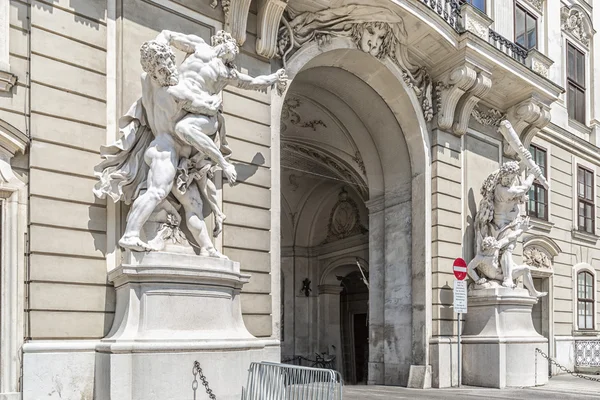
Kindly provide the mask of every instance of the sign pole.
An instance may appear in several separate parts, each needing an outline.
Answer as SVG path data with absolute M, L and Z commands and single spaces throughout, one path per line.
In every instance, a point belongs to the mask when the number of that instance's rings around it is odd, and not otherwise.
M 453 304 L 454 312 L 456 312 L 458 317 L 457 322 L 457 353 L 458 361 L 457 359 L 458 373 L 458 387 L 461 387 L 462 377 L 462 370 L 461 337 L 461 316 L 463 313 L 467 313 L 467 299 L 468 295 L 467 290 L 467 283 L 465 279 L 467 276 L 467 263 L 461 258 L 456 258 L 453 264 L 453 272 L 456 278 L 454 282 L 453 298 Z
M 458 328 L 458 341 L 457 345 L 458 351 L 457 349 L 458 357 L 458 386 L 460 389 L 461 385 L 461 377 L 462 373 L 461 364 L 461 313 L 458 313 Z

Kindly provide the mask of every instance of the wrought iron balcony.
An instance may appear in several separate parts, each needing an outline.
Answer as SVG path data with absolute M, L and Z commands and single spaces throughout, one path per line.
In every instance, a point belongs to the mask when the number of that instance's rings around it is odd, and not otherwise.
M 460 32 L 460 6 L 463 1 L 457 0 L 421 0 L 421 2 L 425 4 L 439 15 L 451 26 L 458 32 Z
M 514 59 L 523 64 L 525 64 L 528 55 L 528 51 L 522 47 L 511 41 L 507 39 L 498 33 L 491 29 L 489 29 L 489 43 L 493 45 L 500 50 Z
M 462 26 L 461 19 L 461 5 L 465 3 L 465 0 L 422 0 L 420 1 L 434 11 L 459 33 L 463 33 L 466 29 Z M 489 31 L 489 43 L 517 61 L 525 65 L 528 54 L 528 51 L 520 46 L 504 37 L 490 28 Z

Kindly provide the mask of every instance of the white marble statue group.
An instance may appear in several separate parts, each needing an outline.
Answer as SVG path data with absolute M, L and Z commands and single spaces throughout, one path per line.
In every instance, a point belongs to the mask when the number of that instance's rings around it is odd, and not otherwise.
M 530 153 L 523 146 L 509 122 L 505 120 L 500 123 L 500 131 L 514 149 L 521 157 L 522 163 L 529 167 L 530 172 L 524 181 L 519 179 L 521 168 L 518 162 L 514 161 L 505 162 L 499 169 L 488 176 L 482 186 L 481 191 L 482 198 L 474 221 L 475 239 L 475 256 L 467 267 L 467 272 L 474 282 L 474 289 L 488 288 L 500 285 L 510 288 L 516 287 L 514 280 L 522 276 L 524 285 L 532 297 L 542 297 L 548 293 L 536 291 L 533 282 L 530 268 L 527 264 L 517 265 L 513 259 L 513 252 L 517 244 L 517 240 L 530 226 L 529 218 L 520 214 L 519 205 L 527 201 L 527 195 L 535 179 L 539 179 L 543 184 L 547 185 L 539 168 L 533 161 Z
M 283 69 L 273 74 L 254 78 L 237 71 L 234 61 L 239 52 L 238 45 L 229 33 L 220 30 L 213 36 L 210 45 L 197 35 L 188 35 L 164 30 L 154 39 L 144 43 L 140 50 L 143 73 L 141 78 L 142 96 L 119 121 L 121 137 L 116 143 L 101 148 L 103 160 L 96 168 L 97 181 L 93 192 L 100 198 L 111 197 L 115 202 L 122 201 L 131 205 L 124 234 L 118 243 L 124 248 L 137 251 L 164 250 L 167 240 L 195 242 L 200 251 L 200 255 L 225 258 L 213 245 L 203 217 L 203 204 L 207 203 L 215 218 L 213 237 L 220 234 L 225 217 L 218 204 L 216 187 L 212 179 L 217 167 L 222 169 L 224 176 L 232 186 L 237 180 L 236 168 L 228 161 L 231 151 L 227 144 L 222 106 L 222 90 L 228 85 L 234 85 L 241 88 L 259 90 L 275 85 L 281 92 L 288 83 Z M 175 55 L 171 46 L 186 53 L 180 67 L 176 66 Z M 192 237 L 188 237 L 179 229 L 182 218 L 179 211 L 182 207 L 186 226 Z

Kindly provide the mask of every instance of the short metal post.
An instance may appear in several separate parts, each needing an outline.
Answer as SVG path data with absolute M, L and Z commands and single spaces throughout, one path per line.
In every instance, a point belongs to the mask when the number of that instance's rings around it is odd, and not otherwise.
M 457 354 L 458 352 L 458 387 L 461 387 L 461 379 L 462 375 L 461 362 L 461 313 L 458 313 L 458 327 L 457 325 L 458 333 L 458 341 L 457 345 L 458 349 Z

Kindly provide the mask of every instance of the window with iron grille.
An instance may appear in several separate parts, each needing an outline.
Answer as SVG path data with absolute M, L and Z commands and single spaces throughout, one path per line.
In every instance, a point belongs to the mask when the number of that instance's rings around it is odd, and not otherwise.
M 515 12 L 515 42 L 521 46 L 528 50 L 533 48 L 537 48 L 537 20 L 535 16 L 516 3 Z
M 548 193 L 544 186 L 540 184 L 538 180 L 536 179 L 531 187 L 529 191 L 528 198 L 527 214 L 538 219 L 548 220 Z M 544 177 L 547 178 L 547 155 L 546 150 L 533 144 L 528 147 L 533 159 L 542 171 Z
M 585 54 L 569 43 L 567 43 L 567 104 L 569 117 L 581 123 L 585 124 L 585 114 L 586 103 L 585 99 L 586 95 L 585 76 Z
M 594 287 L 593 276 L 590 272 L 582 271 L 577 274 L 577 301 L 578 299 L 577 308 L 577 323 L 578 329 L 585 330 L 590 330 L 594 329 Z
M 578 182 L 577 186 L 578 194 L 578 229 L 591 234 L 595 234 L 595 222 L 594 187 L 594 172 L 583 167 L 578 166 Z

